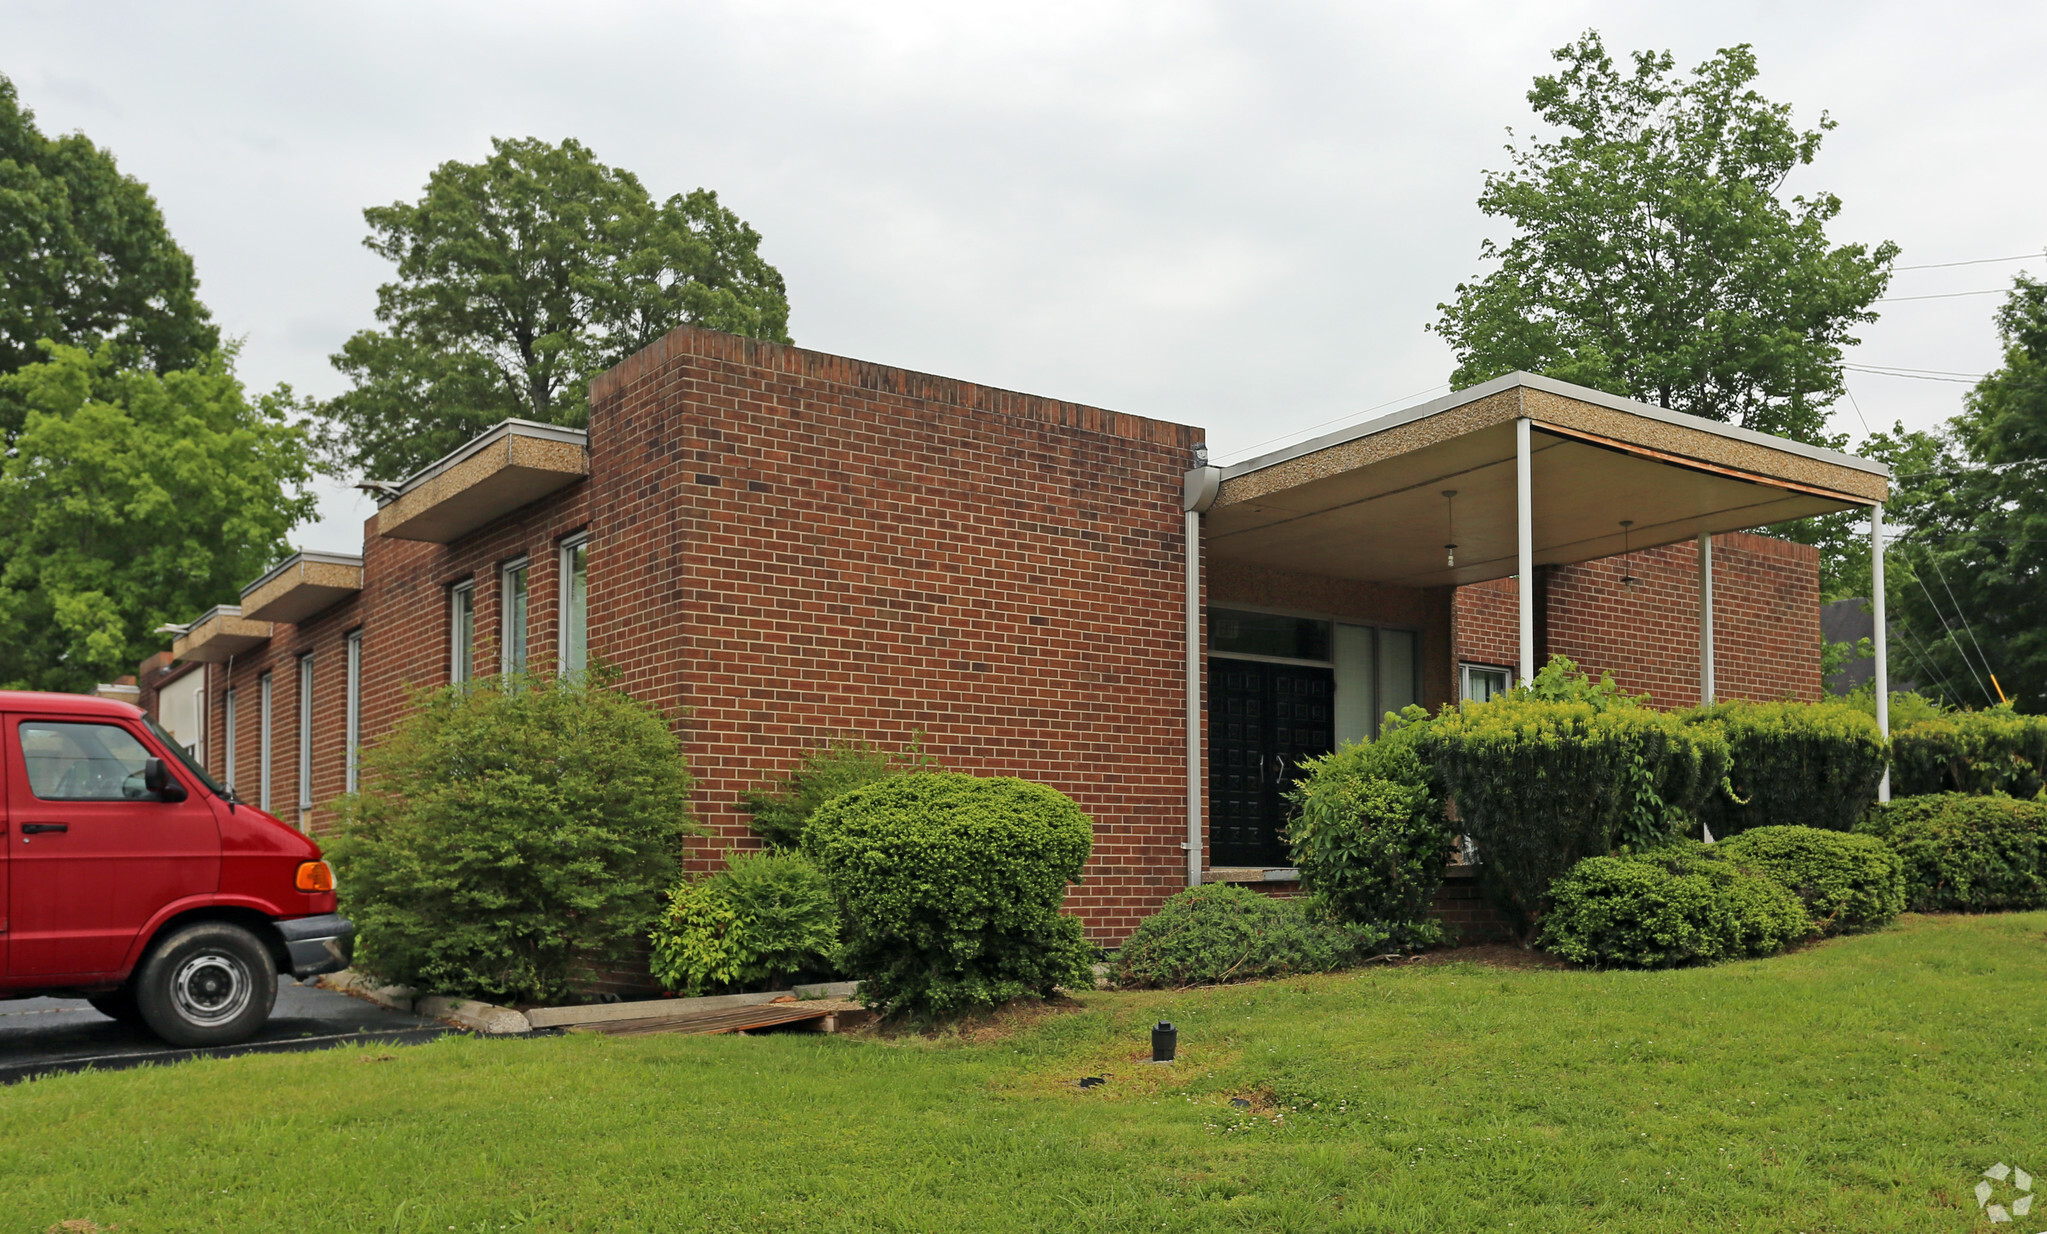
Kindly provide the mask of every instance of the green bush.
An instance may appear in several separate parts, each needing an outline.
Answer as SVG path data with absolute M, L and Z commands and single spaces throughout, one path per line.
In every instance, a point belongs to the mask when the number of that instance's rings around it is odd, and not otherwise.
M 1541 946 L 1565 958 L 1594 967 L 1659 968 L 1770 954 L 1811 933 L 1812 926 L 1798 897 L 1774 880 L 1704 854 L 1696 842 L 1676 841 L 1664 848 L 1636 855 L 1591 857 L 1578 863 L 1552 887 L 1553 907 L 1542 922 Z
M 1848 832 L 1875 799 L 1889 757 L 1883 736 L 1872 718 L 1842 703 L 1763 703 L 1732 701 L 1681 713 L 1688 723 L 1710 727 L 1722 733 L 1729 747 L 1732 796 L 1726 791 L 1709 791 L 1699 806 L 1699 817 L 1717 838 L 1726 838 L 1751 828 L 1798 825 Z
M 2047 804 L 2001 796 L 1978 796 L 1954 793 L 1900 798 L 1872 810 L 1859 829 L 1880 837 L 1897 851 L 1904 865 L 1906 907 L 1920 912 L 2021 910 L 2047 907 Z
M 514 1001 L 554 1001 L 569 993 L 571 968 L 582 961 L 629 963 L 659 911 L 661 894 L 676 878 L 682 838 L 689 829 L 691 781 L 676 738 L 660 712 L 615 688 L 616 673 L 600 668 L 574 678 L 530 677 L 496 678 L 417 694 L 413 713 L 363 756 L 363 791 L 343 800 L 339 832 L 327 849 L 339 873 L 345 906 L 365 939 L 358 966 L 423 991 L 450 992 Z
M 1440 942 L 1441 926 L 1425 919 L 1431 902 L 1442 882 L 1452 842 L 1440 797 L 1430 789 L 1428 768 L 1414 748 L 1417 724 L 1427 718 L 1417 707 L 1405 723 L 1373 741 L 1357 743 L 1303 764 L 1304 774 L 1289 792 L 1296 814 L 1289 828 L 1292 861 L 1300 872 L 1302 885 L 1322 913 L 1338 920 L 1381 927 L 1402 943 Z
M 1985 795 L 1997 793 L 2020 798 L 2039 797 L 2047 783 L 2047 716 L 2022 715 L 2005 706 L 1978 711 L 1950 713 L 1908 725 L 1893 724 L 1894 775 L 1893 792 L 1900 797 L 1956 792 Z
M 1494 898 L 1532 924 L 1546 911 L 1550 884 L 1583 858 L 1608 855 L 1618 847 L 1651 848 L 1687 829 L 1706 792 L 1717 789 L 1729 763 L 1725 739 L 1710 727 L 1685 725 L 1679 717 L 1632 706 L 1582 702 L 1548 702 L 1512 695 L 1443 712 L 1420 727 L 1415 739 L 1454 801 L 1458 825 L 1480 848 L 1481 876 Z
M 806 755 L 796 768 L 777 779 L 742 794 L 741 805 L 751 816 L 751 827 L 771 849 L 790 850 L 800 849 L 803 830 L 812 813 L 823 803 L 852 790 L 895 776 L 939 769 L 938 760 L 921 752 L 921 733 L 902 749 L 891 751 L 862 740 L 835 739 Z
M 1122 986 L 1176 988 L 1326 971 L 1357 963 L 1385 946 L 1389 934 L 1381 927 L 1334 921 L 1314 908 L 1306 899 L 1271 897 L 1234 884 L 1216 883 L 1189 888 L 1176 894 L 1141 924 L 1118 953 L 1114 967 L 1115 980 Z
M 1752 829 L 1712 846 L 1713 857 L 1775 880 L 1800 897 L 1818 933 L 1829 935 L 1878 929 L 1894 920 L 1904 907 L 1904 870 L 1898 854 L 1876 837 L 1802 826 L 1773 826 Z
M 726 868 L 699 880 L 683 879 L 671 892 L 668 909 L 652 932 L 651 973 L 665 986 L 693 996 L 717 990 L 784 987 L 795 979 L 824 979 L 834 976 L 839 940 L 839 916 L 829 886 L 814 864 L 798 853 L 728 853 Z
M 815 810 L 804 833 L 804 850 L 823 872 L 840 906 L 844 932 L 843 967 L 862 982 L 861 1000 L 891 1015 L 948 1016 L 1029 994 L 1050 995 L 1056 986 L 1091 987 L 1093 948 L 1084 941 L 1079 921 L 1059 912 L 1068 884 L 1078 879 L 1092 847 L 1092 821 L 1063 793 L 1024 780 L 926 772 L 893 777 L 832 799 Z

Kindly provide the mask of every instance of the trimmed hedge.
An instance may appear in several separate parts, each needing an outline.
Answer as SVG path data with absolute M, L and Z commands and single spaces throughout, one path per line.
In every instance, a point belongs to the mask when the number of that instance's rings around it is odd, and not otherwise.
M 839 914 L 829 886 L 814 864 L 800 854 L 764 852 L 747 854 L 728 853 L 726 868 L 699 880 L 683 879 L 671 892 L 667 911 L 652 932 L 651 974 L 666 987 L 696 996 L 715 989 L 765 988 L 802 978 L 823 979 L 833 976 L 839 943 Z
M 1359 962 L 1387 942 L 1385 929 L 1335 921 L 1320 914 L 1302 898 L 1277 898 L 1231 884 L 1200 885 L 1177 893 L 1141 924 L 1117 955 L 1114 967 L 1115 980 L 1123 986 L 1177 988 L 1327 971 Z
M 1697 842 L 1678 841 L 1660 850 L 1632 856 L 1597 856 L 1579 862 L 1552 887 L 1553 907 L 1542 923 L 1541 945 L 1561 957 L 1593 967 L 1659 968 L 1770 954 L 1812 933 L 1813 927 L 1798 897 L 1774 880 L 1707 855 Z
M 2005 706 L 1980 711 L 1951 713 L 1894 729 L 1892 739 L 1895 762 L 1893 789 L 1901 797 L 1957 792 L 1983 795 L 1999 793 L 2018 798 L 2037 798 L 2047 786 L 2047 716 L 2021 715 Z
M 1897 851 L 1903 863 L 1907 907 L 1920 912 L 2021 910 L 2047 907 L 2047 803 L 2004 797 L 1953 793 L 1900 798 L 1871 811 L 1859 830 L 1880 837 Z
M 1428 768 L 1415 750 L 1413 723 L 1384 733 L 1378 740 L 1353 744 L 1303 764 L 1304 775 L 1288 793 L 1296 812 L 1288 830 L 1292 860 L 1318 911 L 1339 920 L 1382 927 L 1404 943 L 1440 942 L 1441 926 L 1425 917 L 1443 878 L 1452 841 L 1441 798 L 1430 789 Z
M 1460 826 L 1480 847 L 1482 876 L 1495 898 L 1533 924 L 1548 908 L 1551 884 L 1584 858 L 1608 855 L 1620 846 L 1652 848 L 1685 830 L 1707 791 L 1716 791 L 1728 767 L 1728 743 L 1713 726 L 1685 724 L 1678 716 L 1626 705 L 1604 707 L 1592 702 L 1546 702 L 1510 696 L 1443 712 L 1420 727 L 1414 739 L 1455 801 Z
M 896 776 L 940 769 L 937 759 L 923 753 L 921 733 L 903 748 L 892 751 L 863 740 L 838 738 L 808 753 L 792 771 L 741 794 L 741 807 L 751 815 L 751 829 L 772 849 L 791 851 L 800 848 L 803 831 L 812 813 L 827 801 L 858 788 Z
M 1077 919 L 1059 913 L 1068 884 L 1078 879 L 1091 850 L 1093 824 L 1073 801 L 1053 789 L 1014 778 L 981 778 L 951 773 L 919 773 L 889 778 L 827 801 L 812 813 L 803 835 L 804 851 L 820 868 L 841 908 L 843 927 L 842 967 L 862 982 L 861 999 L 889 1015 L 946 1016 L 995 1005 L 1025 994 L 1050 995 L 1057 986 L 1091 987 L 1093 952 Z
M 1799 896 L 1818 933 L 1829 935 L 1878 929 L 1893 921 L 1904 907 L 1904 869 L 1898 854 L 1876 837 L 1803 826 L 1776 826 L 1751 829 L 1711 847 L 1712 857 L 1771 878 Z
M 1687 723 L 1714 728 L 1725 738 L 1732 763 L 1728 774 L 1733 792 L 1710 791 L 1699 805 L 1699 817 L 1717 838 L 1727 838 L 1752 828 L 1799 825 L 1844 832 L 1851 830 L 1875 798 L 1888 761 L 1887 744 L 1872 717 L 1841 703 L 1764 703 L 1733 701 L 1681 712 Z

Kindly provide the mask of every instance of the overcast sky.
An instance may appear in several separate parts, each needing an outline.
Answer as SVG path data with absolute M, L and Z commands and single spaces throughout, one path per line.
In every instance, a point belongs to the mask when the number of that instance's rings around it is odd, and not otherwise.
M 434 164 L 485 157 L 491 136 L 577 137 L 661 196 L 707 186 L 757 228 L 789 287 L 795 341 L 819 350 L 1204 426 L 1225 462 L 1273 440 L 1440 392 L 1453 363 L 1424 325 L 1475 263 L 1489 223 L 1474 206 L 1483 168 L 1502 166 L 1506 126 L 1529 126 L 1525 92 L 1554 49 L 1591 26 L 1614 50 L 1671 49 L 1686 68 L 1737 41 L 1756 46 L 1765 96 L 1841 123 L 1789 191 L 1834 191 L 1846 202 L 1833 239 L 1900 242 L 1903 265 L 2012 257 L 2047 245 L 2047 164 L 2037 156 L 2047 101 L 2047 4 L 1997 4 L 1163 4 L 649 3 L 29 4 L 0 0 L 0 64 L 48 134 L 82 129 L 153 189 L 223 329 L 246 340 L 240 370 L 251 385 L 330 395 L 342 386 L 326 357 L 371 317 L 388 265 L 361 247 L 364 206 L 417 197 Z M 1851 362 L 1978 375 L 1997 363 L 1991 294 L 1887 302 Z M 1928 426 L 1954 413 L 1966 384 L 1850 373 L 1849 386 L 1869 424 Z M 1931 297 L 2001 288 L 2040 260 L 1900 272 L 1889 295 Z M 334 486 L 300 546 L 356 552 L 368 501 Z M 1845 401 L 1834 423 L 1859 437 L 1864 425 Z

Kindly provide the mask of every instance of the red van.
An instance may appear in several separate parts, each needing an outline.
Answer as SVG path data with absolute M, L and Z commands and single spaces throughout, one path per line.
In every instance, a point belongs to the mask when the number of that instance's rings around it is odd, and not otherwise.
M 141 1022 L 167 1041 L 186 1046 L 230 1044 L 251 1037 L 270 1015 L 281 971 L 301 978 L 346 968 L 352 956 L 354 927 L 338 914 L 333 876 L 314 841 L 222 788 L 165 732 L 133 705 L 84 696 L 0 691 L 0 991 L 0 1000 L 45 995 L 83 997 L 114 1019 Z

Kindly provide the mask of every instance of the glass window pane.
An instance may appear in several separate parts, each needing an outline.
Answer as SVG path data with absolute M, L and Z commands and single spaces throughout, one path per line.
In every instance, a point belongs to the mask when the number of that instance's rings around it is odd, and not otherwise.
M 1335 691 L 1335 737 L 1339 744 L 1353 743 L 1373 736 L 1376 727 L 1375 668 L 1374 630 L 1369 627 L 1338 624 L 1334 631 Z
M 451 590 L 451 649 L 450 680 L 457 683 L 469 681 L 473 675 L 474 601 L 473 586 L 464 583 Z
M 1209 647 L 1212 652 L 1329 661 L 1331 653 L 1331 623 L 1313 619 L 1222 609 L 1211 612 L 1209 628 Z
M 1375 721 L 1388 712 L 1396 712 L 1417 702 L 1415 683 L 1417 652 L 1417 636 L 1414 632 L 1382 629 L 1378 633 L 1379 654 L 1378 659 L 1380 702 Z
M 523 672 L 527 666 L 528 614 L 528 567 L 523 563 L 507 568 L 504 572 L 502 666 L 506 673 Z
M 140 741 L 124 729 L 111 725 L 24 721 L 18 729 L 31 792 L 40 799 L 62 801 L 117 801 L 146 799 L 147 793 L 143 783 L 144 764 L 149 755 Z
M 562 635 L 562 669 L 567 672 L 579 672 L 587 667 L 587 634 L 588 588 L 587 567 L 588 545 L 587 541 L 573 544 L 564 549 L 564 573 Z

